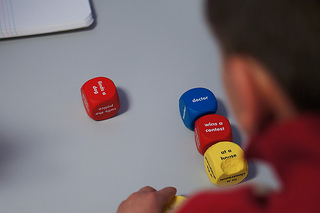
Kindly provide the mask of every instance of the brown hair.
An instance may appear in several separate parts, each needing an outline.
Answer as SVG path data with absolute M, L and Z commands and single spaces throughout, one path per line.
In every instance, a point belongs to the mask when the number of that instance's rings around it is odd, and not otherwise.
M 320 4 L 319 0 L 206 0 L 206 12 L 207 18 L 221 46 L 223 52 L 226 56 L 234 54 L 240 54 L 247 55 L 254 58 L 266 67 L 276 79 L 292 100 L 300 110 L 320 110 L 320 104 L 320 60 Z

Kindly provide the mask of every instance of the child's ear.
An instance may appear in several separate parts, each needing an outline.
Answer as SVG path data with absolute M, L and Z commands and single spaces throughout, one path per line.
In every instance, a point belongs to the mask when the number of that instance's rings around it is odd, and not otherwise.
M 234 55 L 224 59 L 224 66 L 223 75 L 227 92 L 229 96 L 233 109 L 240 124 L 248 134 L 253 134 L 258 131 L 271 121 L 276 121 L 296 115 L 296 109 L 286 94 L 269 72 L 261 63 L 249 57 L 238 55 Z
M 256 77 L 253 73 L 254 73 L 254 68 L 251 63 L 250 59 L 244 56 L 237 55 L 229 57 L 224 60 L 224 68 L 223 75 L 227 92 L 229 96 L 229 99 L 238 121 L 242 127 L 248 134 L 252 134 L 258 130 L 262 124 L 261 123 L 261 119 L 265 113 L 266 108 L 265 107 L 257 83 L 258 83 Z

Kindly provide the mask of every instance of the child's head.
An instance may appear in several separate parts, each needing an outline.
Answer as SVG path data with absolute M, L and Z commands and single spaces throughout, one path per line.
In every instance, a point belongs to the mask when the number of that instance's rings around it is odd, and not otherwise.
M 225 62 L 234 57 L 237 56 L 248 61 L 254 61 L 253 66 L 257 65 L 265 71 L 275 84 L 286 96 L 295 108 L 297 112 L 301 111 L 320 110 L 320 87 L 319 83 L 320 61 L 320 0 L 210 0 L 206 0 L 206 12 L 209 23 L 221 47 Z

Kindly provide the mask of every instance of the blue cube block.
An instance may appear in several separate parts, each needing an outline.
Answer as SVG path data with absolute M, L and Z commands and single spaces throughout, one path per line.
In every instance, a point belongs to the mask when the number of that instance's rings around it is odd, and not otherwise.
M 216 98 L 213 93 L 209 90 L 205 88 L 194 88 L 187 91 L 180 97 L 179 102 L 179 108 L 181 117 L 186 127 L 190 129 L 190 130 L 194 130 L 194 125 L 196 120 L 201 117 L 208 114 L 215 114 L 218 108 L 218 104 Z

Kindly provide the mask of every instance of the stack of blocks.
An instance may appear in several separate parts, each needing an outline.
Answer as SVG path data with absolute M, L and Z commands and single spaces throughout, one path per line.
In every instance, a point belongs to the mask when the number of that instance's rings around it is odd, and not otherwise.
M 213 93 L 209 90 L 205 88 L 194 88 L 187 91 L 180 97 L 179 102 L 180 115 L 186 127 L 193 131 L 194 131 L 196 146 L 199 153 L 204 156 L 204 162 L 207 174 L 211 182 L 220 187 L 232 186 L 240 182 L 247 176 L 248 170 L 247 162 L 243 150 L 237 144 L 232 142 L 233 140 L 231 127 L 228 119 L 220 115 L 216 114 L 218 107 L 217 101 Z
M 179 102 L 180 115 L 186 127 L 194 131 L 196 145 L 198 152 L 204 156 L 204 162 L 207 174 L 211 182 L 221 187 L 234 185 L 242 181 L 246 176 L 248 172 L 248 168 L 244 153 L 238 145 L 232 142 L 232 131 L 229 121 L 223 116 L 216 114 L 218 107 L 217 101 L 213 93 L 209 90 L 205 88 L 194 88 L 186 92 L 180 97 Z M 110 79 L 103 77 L 98 77 L 88 80 L 81 88 L 81 97 L 88 116 L 97 121 L 104 120 L 112 117 L 118 112 L 120 105 L 118 93 L 115 85 Z M 182 196 L 175 196 L 163 209 L 162 213 L 168 213 L 175 212 L 180 205 L 187 199 Z

